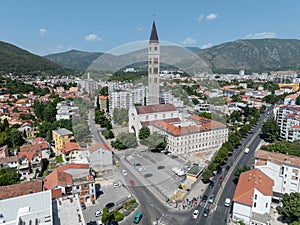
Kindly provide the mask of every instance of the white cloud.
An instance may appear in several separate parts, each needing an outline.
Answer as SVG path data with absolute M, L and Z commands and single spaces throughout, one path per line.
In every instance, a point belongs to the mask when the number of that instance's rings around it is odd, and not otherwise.
M 213 20 L 217 18 L 218 16 L 218 15 L 214 13 L 211 13 L 205 17 L 207 18 L 205 19 L 209 20 Z
M 208 44 L 204 44 L 201 48 L 202 49 L 204 49 L 212 47 L 214 45 L 211 43 L 206 43 Z
M 40 28 L 39 30 L 39 34 L 43 36 L 44 35 L 48 32 L 47 31 L 45 28 Z
M 276 38 L 277 36 L 275 32 L 260 32 L 262 33 L 249 34 L 244 37 L 244 39 L 259 39 L 272 38 Z
M 97 41 L 101 41 L 102 39 L 95 34 L 90 34 L 88 35 L 83 39 L 88 42 Z
M 137 31 L 142 31 L 146 28 L 143 26 L 141 26 L 137 28 Z
M 204 16 L 205 15 L 201 15 L 198 17 L 198 21 L 201 22 L 203 20 Z
M 184 44 L 182 45 L 191 45 L 197 43 L 197 42 L 194 38 L 190 37 L 188 37 L 180 43 Z

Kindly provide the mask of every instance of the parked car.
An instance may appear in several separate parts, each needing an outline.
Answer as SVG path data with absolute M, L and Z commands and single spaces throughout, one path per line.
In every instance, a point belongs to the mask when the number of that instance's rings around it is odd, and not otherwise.
M 209 203 L 213 203 L 215 198 L 215 196 L 213 194 L 209 196 L 208 201 Z
M 210 181 L 209 186 L 209 188 L 213 188 L 214 186 L 214 181 Z
M 126 176 L 127 175 L 127 171 L 126 170 L 122 170 L 123 175 Z
M 222 168 L 220 167 L 218 167 L 217 172 L 217 174 L 221 174 L 222 172 Z
M 121 186 L 121 184 L 119 183 L 113 183 L 113 187 L 116 188 L 122 187 Z
M 219 178 L 219 182 L 222 182 L 223 180 L 223 176 L 220 176 Z
M 99 210 L 95 212 L 95 216 L 98 217 L 100 217 L 102 215 L 102 211 L 100 210 Z
M 199 210 L 196 209 L 196 211 L 195 209 L 192 215 L 192 218 L 196 220 L 197 219 L 199 214 Z
M 86 207 L 85 203 L 81 203 L 81 207 L 83 211 L 84 209 L 85 211 Z
M 227 172 L 230 168 L 230 166 L 228 164 L 225 169 Z
M 108 203 L 104 206 L 108 209 L 114 207 L 116 205 L 112 202 Z
M 208 217 L 209 213 L 209 208 L 205 208 L 203 212 L 203 217 Z

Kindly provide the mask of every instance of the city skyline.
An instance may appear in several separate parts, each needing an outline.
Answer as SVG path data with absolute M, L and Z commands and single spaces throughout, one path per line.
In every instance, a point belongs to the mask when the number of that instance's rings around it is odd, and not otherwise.
M 169 1 L 161 2 L 154 0 L 149 4 L 139 1 L 121 2 L 115 0 L 109 2 L 89 1 L 89 5 L 85 2 L 58 1 L 42 2 L 35 0 L 24 2 L 16 0 L 11 1 L 5 0 L 2 4 L 0 26 L 2 30 L 0 40 L 13 44 L 39 55 L 43 55 L 75 49 L 83 51 L 104 52 L 123 44 L 148 39 L 153 19 L 155 19 L 161 40 L 168 41 L 185 46 L 191 46 L 205 48 L 239 39 L 277 38 L 300 39 L 299 27 L 300 23 L 300 16 L 297 11 L 300 6 L 300 2 L 292 0 L 282 2 L 260 1 L 242 2 L 235 0 L 223 2 L 217 1 L 194 1 L 173 3 Z

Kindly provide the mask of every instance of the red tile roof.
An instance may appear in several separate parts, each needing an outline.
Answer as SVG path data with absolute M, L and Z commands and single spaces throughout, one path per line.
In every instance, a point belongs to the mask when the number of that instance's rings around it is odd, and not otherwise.
M 43 191 L 42 182 L 42 180 L 34 180 L 36 181 L 31 181 L 18 184 L 14 184 L 5 186 L 0 186 L 0 200 L 11 198 L 19 196 L 26 195 L 31 193 L 35 193 Z
M 6 145 L 1 147 L 0 148 L 0 153 L 1 155 L 4 154 L 6 158 L 7 156 L 8 158 L 8 146 Z
M 46 143 L 48 144 L 48 143 L 44 138 L 38 137 L 34 139 L 30 142 L 33 144 L 37 144 Z
M 240 176 L 239 180 L 233 199 L 234 202 L 237 202 L 245 205 L 252 206 L 252 200 L 254 197 L 254 189 L 256 189 L 264 195 L 267 196 L 271 196 L 273 195 L 273 191 L 274 181 L 258 169 L 254 169 L 243 173 Z
M 0 158 L 0 165 L 7 163 L 13 162 L 17 162 L 18 160 L 18 156 L 9 156 L 11 157 Z
M 255 159 L 267 161 L 270 161 L 277 164 L 281 164 L 297 166 L 299 167 L 300 163 L 300 157 L 295 156 L 291 155 L 288 155 L 275 152 L 271 152 L 263 150 L 257 150 L 255 153 Z
M 20 146 L 20 152 L 28 152 L 33 151 L 37 152 L 39 150 L 48 149 L 49 147 L 47 143 L 40 143 L 42 144 L 38 144 L 26 145 Z
M 157 104 L 153 105 L 141 106 L 136 106 L 137 113 L 140 114 L 142 114 L 157 113 L 161 112 L 176 111 L 176 107 L 172 104 Z
M 111 150 L 109 146 L 105 144 L 99 143 L 98 142 L 94 144 L 89 147 L 88 148 L 87 150 L 91 152 L 92 152 L 98 149 L 103 148 L 101 149 Z
M 72 185 L 73 183 L 72 175 L 66 172 L 65 171 L 69 169 L 89 169 L 89 164 L 66 164 L 55 169 L 52 173 L 45 177 L 44 184 L 44 190 L 49 190 L 54 188 L 58 186 L 58 185 L 65 186 Z
M 68 142 L 62 146 L 62 153 L 68 153 L 74 150 L 81 150 L 81 148 L 78 143 L 74 142 Z
M 178 118 L 169 118 L 171 119 L 166 119 L 160 120 L 165 122 L 168 123 L 175 123 L 180 122 L 180 119 Z M 141 122 L 142 126 L 147 126 L 152 125 L 155 121 L 159 121 L 157 120 L 153 121 L 149 121 Z

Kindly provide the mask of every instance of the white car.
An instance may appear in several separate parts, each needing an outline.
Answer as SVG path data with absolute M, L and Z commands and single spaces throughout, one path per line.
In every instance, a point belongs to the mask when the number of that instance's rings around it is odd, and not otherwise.
M 248 154 L 250 149 L 248 148 L 246 148 L 244 152 L 246 153 L 244 154 Z
M 95 212 L 95 217 L 99 217 L 102 216 L 102 212 L 103 211 L 99 210 Z
M 225 206 L 228 207 L 230 206 L 231 200 L 230 198 L 226 198 L 225 202 L 224 203 Z
M 119 183 L 113 183 L 113 187 L 116 188 L 122 187 L 121 186 L 121 184 Z
M 126 176 L 127 174 L 126 170 L 122 170 L 123 175 Z
M 103 225 L 102 220 L 98 220 L 97 223 L 97 225 Z
M 194 210 L 193 215 L 192 213 L 192 218 L 196 220 L 197 219 L 199 214 L 199 210 Z

